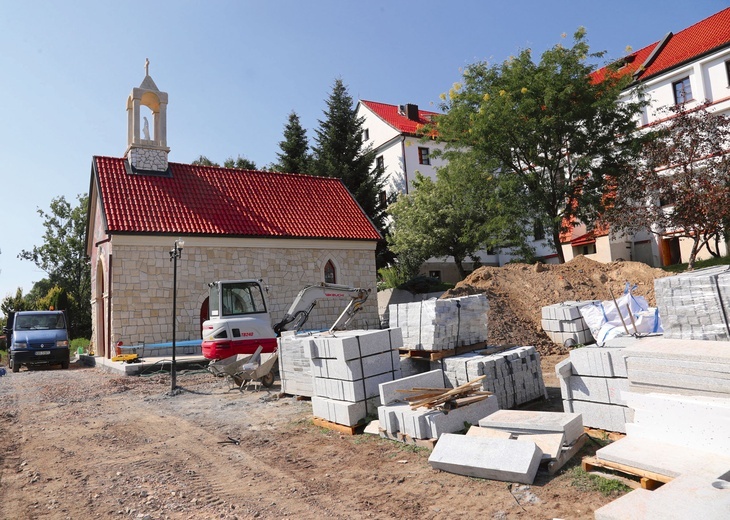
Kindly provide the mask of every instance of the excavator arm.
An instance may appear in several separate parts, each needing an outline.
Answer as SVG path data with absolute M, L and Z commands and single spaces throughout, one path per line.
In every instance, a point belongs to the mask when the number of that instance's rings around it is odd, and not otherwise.
M 332 299 L 350 297 L 349 303 L 329 330 L 330 332 L 344 329 L 360 310 L 370 294 L 370 289 L 353 288 L 348 286 L 334 284 L 323 283 L 316 285 L 308 286 L 301 290 L 284 317 L 280 322 L 274 325 L 274 331 L 278 337 L 284 330 L 300 330 L 307 320 L 311 312 L 320 299 Z

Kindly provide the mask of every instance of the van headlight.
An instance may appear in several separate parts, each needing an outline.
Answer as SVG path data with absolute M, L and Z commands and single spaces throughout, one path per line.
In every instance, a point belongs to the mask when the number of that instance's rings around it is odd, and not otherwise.
M 22 349 L 26 349 L 27 347 L 27 343 L 25 342 L 16 342 L 12 345 L 11 350 Z
M 68 340 L 60 340 L 56 342 L 56 347 L 68 347 L 69 343 Z

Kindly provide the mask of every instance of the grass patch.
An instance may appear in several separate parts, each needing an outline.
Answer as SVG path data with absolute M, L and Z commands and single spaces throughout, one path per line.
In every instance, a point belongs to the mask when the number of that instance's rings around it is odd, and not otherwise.
M 577 466 L 568 470 L 571 480 L 571 485 L 582 491 L 596 491 L 607 497 L 613 497 L 620 496 L 632 490 L 633 489 L 617 480 L 615 480 L 588 473 L 579 466 Z
M 699 269 L 709 267 L 721 265 L 730 265 L 730 256 L 724 256 L 726 257 L 714 258 L 715 257 L 705 260 L 699 260 L 695 262 L 695 269 Z M 681 273 L 687 271 L 688 263 L 681 263 L 683 264 L 678 264 L 662 267 L 663 270 L 674 273 Z
M 89 351 L 90 340 L 85 338 L 76 338 L 71 341 L 70 346 L 70 350 L 73 355 L 78 349 L 80 346 L 85 353 Z

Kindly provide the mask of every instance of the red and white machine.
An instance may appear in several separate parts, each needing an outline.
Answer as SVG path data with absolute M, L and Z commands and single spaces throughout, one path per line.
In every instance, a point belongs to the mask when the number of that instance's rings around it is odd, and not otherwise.
M 209 284 L 209 319 L 203 323 L 202 354 L 208 359 L 221 359 L 240 354 L 253 354 L 259 346 L 263 347 L 262 353 L 273 353 L 277 347 L 277 337 L 285 330 L 300 330 L 309 317 L 310 313 L 320 299 L 334 299 L 351 298 L 348 304 L 329 331 L 343 330 L 362 307 L 370 294 L 369 290 L 340 285 L 323 283 L 306 287 L 300 291 L 283 319 L 278 323 L 273 325 L 267 307 L 264 288 L 260 280 L 237 280 L 235 281 L 218 281 Z

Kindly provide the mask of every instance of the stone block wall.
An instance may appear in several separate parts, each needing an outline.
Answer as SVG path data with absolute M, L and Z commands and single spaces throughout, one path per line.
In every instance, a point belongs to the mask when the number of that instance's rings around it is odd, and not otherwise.
M 269 288 L 267 299 L 270 314 L 275 324 L 282 318 L 300 290 L 308 285 L 323 281 L 323 267 L 329 259 L 337 266 L 337 283 L 372 289 L 371 296 L 351 324 L 349 328 L 368 329 L 380 328 L 377 308 L 375 254 L 372 250 L 228 247 L 189 246 L 185 245 L 177 269 L 177 315 L 176 340 L 200 339 L 200 317 L 201 307 L 208 295 L 208 283 L 216 280 L 261 279 Z M 169 239 L 169 247 L 138 245 L 114 245 L 111 290 L 111 345 L 123 340 L 125 345 L 172 341 L 173 264 L 168 253 L 174 241 Z M 329 328 L 349 301 L 343 299 L 335 301 L 322 301 L 318 303 L 304 328 L 310 329 Z

